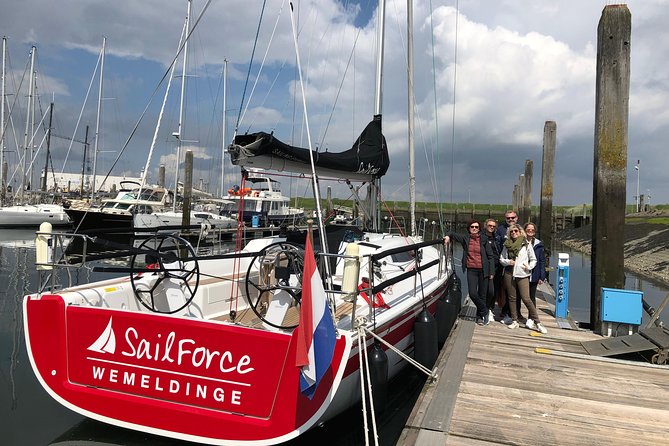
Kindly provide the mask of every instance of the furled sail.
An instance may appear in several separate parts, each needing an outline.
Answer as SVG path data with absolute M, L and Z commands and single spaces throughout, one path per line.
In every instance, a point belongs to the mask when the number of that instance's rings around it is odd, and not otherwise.
M 337 153 L 327 152 L 313 152 L 317 175 L 326 176 L 362 181 L 370 181 L 385 174 L 389 166 L 389 157 L 385 138 L 381 131 L 381 116 L 377 115 L 366 127 L 351 148 L 345 151 Z M 298 173 L 311 173 L 309 153 L 308 149 L 293 146 L 283 143 L 272 135 L 264 132 L 259 132 L 251 134 L 237 135 L 228 150 L 233 164 L 238 166 L 280 171 L 286 171 Z

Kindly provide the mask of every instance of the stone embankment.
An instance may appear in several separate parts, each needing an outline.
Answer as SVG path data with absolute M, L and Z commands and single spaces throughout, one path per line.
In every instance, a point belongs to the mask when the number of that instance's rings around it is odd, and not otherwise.
M 625 223 L 624 267 L 629 270 L 641 276 L 660 283 L 665 287 L 669 287 L 669 226 L 662 224 L 656 224 L 641 222 Z M 591 255 L 591 236 L 592 226 L 588 225 L 577 229 L 567 229 L 556 234 L 556 240 L 573 249 Z

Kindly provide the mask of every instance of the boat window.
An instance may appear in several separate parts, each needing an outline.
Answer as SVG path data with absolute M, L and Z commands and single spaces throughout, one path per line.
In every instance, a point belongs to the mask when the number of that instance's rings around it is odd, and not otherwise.
M 414 257 L 413 256 L 413 252 L 411 251 L 404 251 L 406 252 L 395 253 L 397 254 L 392 254 L 391 257 L 392 261 L 396 263 L 404 263 L 412 261 Z

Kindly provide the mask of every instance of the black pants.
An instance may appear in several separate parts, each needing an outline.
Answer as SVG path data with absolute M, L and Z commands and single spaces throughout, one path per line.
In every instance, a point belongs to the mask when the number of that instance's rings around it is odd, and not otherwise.
M 469 296 L 476 306 L 477 310 L 477 316 L 483 318 L 488 312 L 486 304 L 486 296 L 488 288 L 488 277 L 483 275 L 483 269 L 471 268 L 473 269 L 468 268 L 466 272 Z
M 503 288 L 502 282 L 503 274 L 503 268 L 497 267 L 495 271 L 494 279 L 492 280 L 488 279 L 488 282 L 486 298 L 486 305 L 489 310 L 494 310 L 495 304 L 497 297 L 497 293 L 499 289 Z

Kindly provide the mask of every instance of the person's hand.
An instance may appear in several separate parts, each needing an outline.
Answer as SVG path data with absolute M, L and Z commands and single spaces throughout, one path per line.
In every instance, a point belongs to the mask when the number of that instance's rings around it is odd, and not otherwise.
M 539 279 L 538 281 L 538 285 L 541 285 L 545 282 L 543 280 Z
M 494 275 L 490 275 L 489 278 L 490 280 L 494 279 Z
M 448 236 L 444 236 L 443 240 L 444 244 L 448 244 L 450 240 L 450 237 Z
M 511 259 L 510 261 L 509 259 L 510 265 L 515 265 L 515 260 Z

